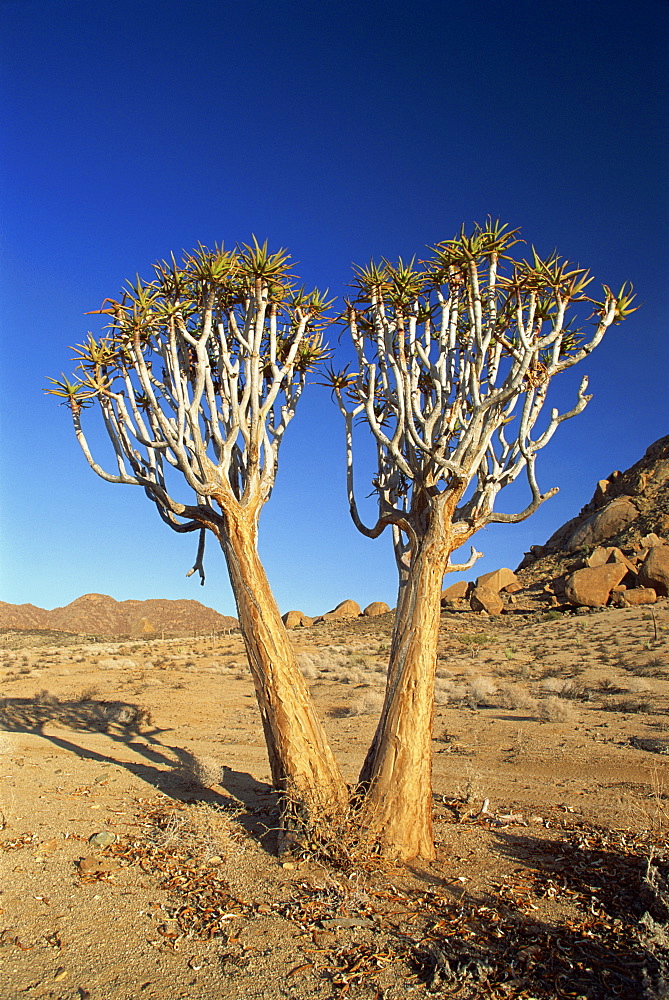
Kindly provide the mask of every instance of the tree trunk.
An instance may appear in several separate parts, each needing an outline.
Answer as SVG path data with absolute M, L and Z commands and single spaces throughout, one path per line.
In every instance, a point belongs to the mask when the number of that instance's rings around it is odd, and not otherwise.
M 282 816 L 283 837 L 280 849 L 286 849 L 303 839 L 314 826 L 333 824 L 346 813 L 349 798 L 348 789 L 331 751 L 323 728 L 314 711 L 307 684 L 298 666 L 287 634 L 257 551 L 257 527 L 255 515 L 239 507 L 235 512 L 225 511 L 226 527 L 217 532 L 226 560 L 261 715 L 274 786 L 286 793 Z
M 408 578 L 401 587 L 391 649 L 385 701 L 375 736 L 360 774 L 360 782 L 367 790 L 361 805 L 361 823 L 380 843 L 385 852 L 404 860 L 418 856 L 429 859 L 435 857 L 432 822 L 432 734 L 435 675 L 442 581 L 450 550 L 448 546 L 450 521 L 443 508 L 436 508 L 417 552 L 413 553 Z

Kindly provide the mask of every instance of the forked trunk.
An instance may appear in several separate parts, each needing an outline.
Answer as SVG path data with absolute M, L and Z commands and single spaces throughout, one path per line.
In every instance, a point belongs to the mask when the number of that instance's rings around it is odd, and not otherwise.
M 332 824 L 345 813 L 348 803 L 348 789 L 330 749 L 324 730 L 314 711 L 308 687 L 297 663 L 257 551 L 257 530 L 254 517 L 240 510 L 232 514 L 226 513 L 226 531 L 221 532 L 219 539 L 225 555 L 261 716 L 274 786 L 286 793 L 283 814 L 283 850 L 302 840 L 301 835 L 317 824 Z
M 435 675 L 442 581 L 449 553 L 447 533 L 444 529 L 443 520 L 437 513 L 412 560 L 409 576 L 401 589 L 391 650 L 385 701 L 375 736 L 360 774 L 360 784 L 368 789 L 361 805 L 361 820 L 369 835 L 378 840 L 384 851 L 404 860 L 419 856 L 428 859 L 435 857 L 432 820 L 432 733 Z

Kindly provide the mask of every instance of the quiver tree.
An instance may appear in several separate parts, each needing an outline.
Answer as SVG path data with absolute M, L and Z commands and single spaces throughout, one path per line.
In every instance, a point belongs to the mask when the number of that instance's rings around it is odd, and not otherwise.
M 331 372 L 330 380 L 346 423 L 348 493 L 351 515 L 359 531 L 371 538 L 391 526 L 400 582 L 384 705 L 375 736 L 360 774 L 362 823 L 400 857 L 433 857 L 431 771 L 431 742 L 434 684 L 442 583 L 445 572 L 468 569 L 479 555 L 473 547 L 468 563 L 452 566 L 450 556 L 488 523 L 523 521 L 558 490 L 540 491 L 535 474 L 535 454 L 546 446 L 561 423 L 581 412 L 588 402 L 587 378 L 582 378 L 573 409 L 562 413 L 554 409 L 540 422 L 552 378 L 580 362 L 599 344 L 608 327 L 630 313 L 632 297 L 624 287 L 616 297 L 605 285 L 601 302 L 587 296 L 590 275 L 556 256 L 514 262 L 507 253 L 518 241 L 518 232 L 491 222 L 436 246 L 430 258 L 420 264 L 373 264 L 355 271 L 356 298 L 348 302 L 345 316 L 357 357 L 356 374 Z M 355 499 L 353 468 L 353 431 L 356 420 L 366 422 L 376 442 L 377 463 L 373 483 L 379 515 L 372 525 L 364 524 Z M 497 495 L 523 472 L 531 491 L 528 505 L 517 513 L 494 512 Z M 594 322 L 589 334 L 580 328 L 584 308 Z
M 292 285 L 287 254 L 255 245 L 230 251 L 200 248 L 179 262 L 157 263 L 153 281 L 137 280 L 118 300 L 106 300 L 100 312 L 110 318 L 106 334 L 76 347 L 77 379 L 52 380 L 51 391 L 69 406 L 79 444 L 93 470 L 106 481 L 141 487 L 172 530 L 199 534 L 195 570 L 204 580 L 203 557 L 206 532 L 213 532 L 225 555 L 259 705 L 275 787 L 283 791 L 284 844 L 321 834 L 336 839 L 345 819 L 348 831 L 400 858 L 433 857 L 431 810 L 431 739 L 434 677 L 442 579 L 447 570 L 468 568 L 479 555 L 473 548 L 468 564 L 452 566 L 450 555 L 487 523 L 526 519 L 554 490 L 541 494 L 535 476 L 535 455 L 549 441 L 559 424 L 582 410 L 589 399 L 583 379 L 574 408 L 563 414 L 554 409 L 537 429 L 552 376 L 580 362 L 599 342 L 608 327 L 630 313 L 632 297 L 623 288 L 617 297 L 605 286 L 602 302 L 588 297 L 589 274 L 554 257 L 515 263 L 507 256 L 518 234 L 490 225 L 437 246 L 423 265 L 373 265 L 356 271 L 357 298 L 347 304 L 346 317 L 358 359 L 357 374 L 331 372 L 329 380 L 346 421 L 349 503 L 354 522 L 370 538 L 392 528 L 400 582 L 384 707 L 351 803 L 288 640 L 257 552 L 258 517 L 274 486 L 280 445 L 310 372 L 328 354 L 321 339 L 327 304 L 317 291 L 307 294 Z M 357 508 L 353 478 L 353 424 L 358 418 L 368 423 L 376 443 L 378 520 L 366 527 Z M 114 452 L 115 471 L 109 472 L 94 459 L 82 426 L 82 412 L 96 404 Z M 527 508 L 513 515 L 493 512 L 496 494 L 525 471 L 532 496 Z M 574 326 L 584 305 L 596 322 L 589 337 Z M 176 498 L 185 485 L 190 502 Z
M 262 720 L 274 785 L 285 791 L 284 832 L 327 820 L 345 809 L 349 794 L 313 709 L 306 683 L 297 665 L 257 551 L 258 518 L 275 482 L 280 445 L 300 398 L 308 372 L 326 355 L 321 333 L 328 304 L 317 290 L 308 294 L 292 285 L 288 257 L 283 251 L 273 254 L 256 242 L 233 251 L 200 247 L 177 264 L 175 259 L 155 265 L 153 281 L 136 280 L 118 301 L 109 299 L 98 312 L 110 318 L 106 334 L 97 340 L 92 335 L 76 349 L 77 381 L 53 380 L 52 393 L 63 398 L 71 410 L 76 436 L 92 470 L 108 482 L 140 486 L 173 531 L 198 533 L 199 541 L 195 567 L 204 582 L 203 556 L 206 532 L 214 534 L 225 555 Z M 115 456 L 116 471 L 107 471 L 94 459 L 82 426 L 82 412 L 95 403 L 98 407 Z M 177 499 L 184 486 L 190 498 Z

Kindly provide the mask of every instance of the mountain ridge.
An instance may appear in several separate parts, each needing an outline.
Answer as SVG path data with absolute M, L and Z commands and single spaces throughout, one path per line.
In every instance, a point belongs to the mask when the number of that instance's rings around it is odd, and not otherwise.
M 238 628 L 237 618 L 223 615 L 197 601 L 189 599 L 170 600 L 157 598 L 144 600 L 117 601 L 108 595 L 89 592 L 66 605 L 49 611 L 29 603 L 16 605 L 0 602 L 0 629 L 51 629 L 68 632 L 109 636 L 123 636 L 161 634 L 169 635 Z

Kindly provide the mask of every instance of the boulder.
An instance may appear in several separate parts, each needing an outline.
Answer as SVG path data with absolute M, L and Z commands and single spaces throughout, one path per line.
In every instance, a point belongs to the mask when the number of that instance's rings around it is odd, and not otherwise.
M 627 572 L 627 567 L 620 563 L 614 562 L 595 567 L 588 567 L 578 570 L 566 579 L 565 586 L 565 599 L 570 603 L 577 606 L 598 607 L 606 605 L 609 599 L 613 587 L 621 583 Z
M 637 518 L 639 513 L 631 498 L 626 496 L 621 496 L 611 501 L 605 506 L 580 523 L 570 534 L 564 546 L 566 551 L 572 552 L 584 546 L 595 545 L 621 532 L 629 523 Z
M 287 629 L 293 629 L 299 627 L 307 627 L 313 624 L 313 619 L 299 611 L 291 610 L 282 616 L 282 621 Z
M 659 544 L 651 547 L 639 571 L 638 581 L 640 586 L 650 587 L 654 589 L 659 596 L 669 596 L 669 545 Z
M 389 613 L 391 609 L 385 602 L 376 601 L 368 605 L 363 611 L 363 615 L 369 617 L 373 617 Z
M 501 614 L 504 608 L 504 603 L 498 592 L 484 586 L 476 586 L 472 592 L 470 598 L 470 606 L 474 612 L 480 612 L 484 611 L 490 615 L 496 615 Z
M 466 598 L 469 587 L 468 581 L 463 580 L 457 582 L 442 590 L 441 595 L 441 602 L 462 599 Z
M 504 588 L 519 581 L 513 572 L 507 568 L 502 568 L 479 576 L 476 581 L 476 588 L 483 587 L 498 593 Z
M 642 549 L 649 549 L 657 545 L 664 544 L 664 540 L 654 532 L 651 532 L 639 539 L 639 544 Z
M 502 588 L 502 592 L 512 595 L 524 589 L 522 585 L 518 582 L 514 582 L 509 584 Z
M 628 572 L 635 581 L 638 572 L 638 568 L 619 548 L 610 546 L 608 562 L 616 562 L 626 566 Z
M 610 547 L 597 546 L 588 557 L 583 560 L 584 567 L 594 568 L 604 564 L 609 561 Z
M 336 608 L 322 616 L 318 621 L 327 621 L 358 617 L 362 613 L 358 603 L 350 599 L 346 599 L 336 606 Z
M 627 589 L 613 596 L 612 603 L 617 607 L 636 606 L 646 604 L 654 604 L 657 598 L 656 592 L 653 588 L 643 587 L 639 587 L 631 589 Z
M 635 578 L 637 574 L 637 568 L 633 562 L 616 546 L 599 546 L 583 561 L 584 567 L 595 568 L 610 562 L 617 562 L 626 566 L 628 572 Z

